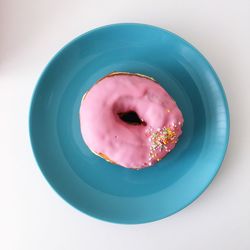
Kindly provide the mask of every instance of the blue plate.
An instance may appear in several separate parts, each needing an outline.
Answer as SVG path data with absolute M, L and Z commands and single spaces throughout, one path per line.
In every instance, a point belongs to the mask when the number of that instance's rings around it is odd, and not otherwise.
M 58 194 L 73 206 L 83 212 L 97 218 L 111 222 L 132 224 L 149 222 L 161 219 L 175 213 L 189 204 L 201 194 L 213 179 L 222 163 L 229 139 L 229 113 L 226 98 L 219 79 L 209 63 L 197 50 L 184 40 L 172 33 L 157 27 L 141 24 L 116 24 L 98 28 L 80 36 L 68 44 L 56 54 L 47 66 L 39 80 L 33 96 L 30 113 L 30 136 L 34 154 L 42 172 L 48 181 Z M 155 78 L 170 94 L 176 101 L 184 116 L 183 134 L 174 150 L 154 167 L 138 171 L 126 169 L 109 163 L 92 153 L 81 138 L 79 122 L 79 109 L 82 96 L 97 80 L 114 71 L 122 71 L 140 73 Z

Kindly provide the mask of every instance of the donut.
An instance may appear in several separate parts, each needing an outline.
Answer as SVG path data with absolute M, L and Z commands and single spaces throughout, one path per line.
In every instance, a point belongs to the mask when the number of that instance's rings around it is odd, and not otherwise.
M 81 133 L 84 141 L 91 151 L 99 156 L 112 163 L 131 169 L 142 169 L 153 165 L 158 162 L 168 154 L 175 146 L 181 133 L 184 120 L 181 112 L 173 98 L 152 78 L 144 75 L 124 72 L 114 72 L 100 79 L 88 92 L 84 94 L 81 103 L 79 112 Z

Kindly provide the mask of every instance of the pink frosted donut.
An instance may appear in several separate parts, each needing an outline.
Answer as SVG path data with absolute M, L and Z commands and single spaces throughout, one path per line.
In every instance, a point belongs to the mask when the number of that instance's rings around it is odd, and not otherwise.
M 169 153 L 175 146 L 182 132 L 183 118 L 182 114 L 175 102 L 163 88 L 151 78 L 138 74 L 134 74 L 122 72 L 116 72 L 108 75 L 97 82 L 83 97 L 80 109 L 80 118 L 81 132 L 84 140 L 90 150 L 108 161 L 122 166 L 127 168 L 138 169 L 144 168 L 152 165 L 159 161 Z

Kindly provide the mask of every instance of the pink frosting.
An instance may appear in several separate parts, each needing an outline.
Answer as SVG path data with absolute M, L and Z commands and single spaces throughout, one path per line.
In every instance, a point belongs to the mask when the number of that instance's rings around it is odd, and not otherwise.
M 177 141 L 182 132 L 183 118 L 182 114 L 175 102 L 165 90 L 160 85 L 150 78 L 140 75 L 124 73 L 111 74 L 101 80 L 91 88 L 83 98 L 80 109 L 80 118 L 81 130 L 84 141 L 92 151 L 99 155 L 108 157 L 112 161 L 119 165 L 129 168 L 139 169 L 150 166 L 160 160 L 174 148 Z M 138 125 L 130 124 L 124 121 L 119 117 L 118 113 L 125 113 L 133 110 L 145 124 Z

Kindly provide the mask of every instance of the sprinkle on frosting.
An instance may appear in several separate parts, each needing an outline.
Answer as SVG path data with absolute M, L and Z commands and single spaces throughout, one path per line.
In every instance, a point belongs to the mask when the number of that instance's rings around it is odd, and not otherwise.
M 177 143 L 177 132 L 176 130 L 178 129 L 176 124 L 172 124 L 174 125 L 171 127 L 165 127 L 156 129 L 150 128 L 146 131 L 146 136 L 148 136 L 148 139 L 150 143 L 149 164 L 150 165 L 154 164 L 154 163 L 159 161 L 161 159 L 160 155 L 161 151 L 170 152 L 173 147 L 174 146 L 172 145 Z

